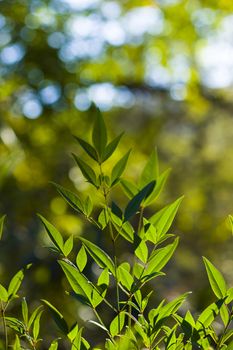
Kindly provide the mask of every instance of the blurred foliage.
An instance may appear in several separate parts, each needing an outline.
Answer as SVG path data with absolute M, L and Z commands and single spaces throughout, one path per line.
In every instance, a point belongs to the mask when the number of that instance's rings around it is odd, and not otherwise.
M 69 155 L 72 151 L 83 153 L 71 134 L 88 137 L 89 124 L 93 121 L 95 105 L 102 110 L 112 138 L 123 130 L 127 135 L 120 143 L 120 154 L 132 147 L 127 177 L 136 179 L 152 148 L 157 145 L 162 169 L 172 166 L 169 184 L 159 202 L 153 206 L 155 210 L 181 194 L 185 194 L 185 200 L 177 218 L 175 231 L 181 235 L 181 245 L 169 270 L 171 285 L 157 287 L 174 293 L 189 289 L 196 289 L 201 297 L 193 303 L 199 308 L 208 296 L 205 291 L 206 282 L 199 279 L 201 267 L 200 256 L 204 254 L 214 259 L 228 278 L 232 280 L 232 246 L 229 227 L 225 219 L 232 211 L 233 180 L 232 73 L 232 42 L 233 2 L 228 0 L 212 1 L 162 0 L 126 1 L 80 0 L 1 0 L 0 5 L 0 189 L 1 198 L 0 213 L 7 213 L 7 233 L 1 249 L 5 261 L 14 254 L 15 267 L 11 263 L 8 270 L 14 270 L 29 262 L 35 262 L 32 272 L 34 285 L 30 285 L 32 295 L 41 297 L 49 294 L 48 283 L 54 288 L 59 286 L 61 274 L 53 264 L 48 272 L 46 262 L 52 260 L 45 248 L 44 234 L 35 214 L 39 212 L 50 216 L 51 221 L 67 235 L 92 233 L 93 228 L 84 226 L 79 217 L 66 206 L 48 181 L 54 181 L 82 194 L 88 187 Z M 7 279 L 6 272 L 0 265 L 1 278 Z M 123 206 L 125 201 L 116 190 L 116 195 Z M 119 153 L 111 159 L 110 168 L 113 164 Z

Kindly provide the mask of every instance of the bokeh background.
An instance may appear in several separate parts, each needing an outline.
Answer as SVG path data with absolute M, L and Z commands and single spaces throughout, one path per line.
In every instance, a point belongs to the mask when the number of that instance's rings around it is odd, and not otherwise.
M 110 169 L 120 155 L 129 148 L 134 148 L 124 177 L 136 180 L 152 149 L 157 146 L 161 169 L 173 168 L 168 183 L 159 199 L 151 209 L 152 213 L 184 193 L 185 197 L 172 231 L 181 237 L 181 242 L 171 264 L 167 267 L 168 278 L 159 280 L 155 287 L 163 295 L 172 295 L 189 290 L 194 292 L 189 305 L 198 312 L 211 297 L 201 259 L 204 254 L 220 268 L 228 281 L 232 284 L 232 239 L 227 215 L 233 213 L 233 11 L 233 2 L 229 0 L 206 0 L 202 1 L 172 0 L 120 0 L 0 0 L 0 213 L 7 213 L 7 221 L 1 248 L 0 276 L 3 283 L 7 283 L 11 275 L 28 262 L 34 263 L 25 280 L 24 291 L 33 307 L 40 298 L 45 297 L 65 312 L 71 323 L 77 319 L 81 322 L 91 318 L 90 312 L 64 295 L 65 282 L 55 261 L 55 256 L 45 248 L 48 242 L 35 213 L 40 213 L 50 220 L 65 236 L 91 233 L 93 229 L 71 210 L 57 194 L 48 181 L 54 181 L 79 193 L 93 191 L 85 182 L 70 156 L 70 152 L 83 153 L 71 134 L 89 139 L 94 116 L 93 110 L 97 107 L 102 110 L 111 138 L 125 130 L 125 135 L 116 154 L 108 163 Z M 117 199 L 122 206 L 126 200 L 124 196 L 119 196 L 117 191 Z M 51 322 L 51 335 L 57 335 L 56 330 Z

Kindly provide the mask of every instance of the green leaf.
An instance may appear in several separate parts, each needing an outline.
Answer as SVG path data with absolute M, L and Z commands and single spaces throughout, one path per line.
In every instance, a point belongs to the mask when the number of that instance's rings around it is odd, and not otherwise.
M 148 262 L 147 261 L 148 255 L 148 249 L 146 244 L 144 240 L 142 240 L 138 246 L 135 251 L 135 255 L 144 263 Z
M 220 299 L 225 297 L 227 292 L 226 284 L 224 279 L 222 275 L 216 268 L 207 258 L 203 257 L 204 262 L 206 269 L 209 281 L 212 289 L 216 296 Z
M 145 343 L 145 345 L 147 349 L 150 345 L 150 339 L 146 332 L 145 331 L 142 326 L 139 322 L 136 322 L 134 326 L 134 327 L 136 331 L 140 336 L 143 340 L 144 345 Z
M 83 245 L 82 246 L 79 251 L 76 258 L 76 262 L 77 266 L 81 272 L 82 272 L 85 267 L 87 263 L 87 256 L 86 251 Z
M 179 308 L 185 300 L 190 293 L 190 291 L 179 296 L 170 302 L 160 308 L 158 315 L 156 322 L 157 322 L 160 320 L 170 316 L 174 314 Z
M 84 140 L 78 137 L 74 136 L 74 138 L 78 141 L 80 145 L 87 154 L 93 159 L 98 162 L 98 156 L 96 150 L 95 151 L 94 147 Z
M 157 179 L 159 175 L 159 171 L 158 160 L 157 150 L 153 150 L 142 172 L 139 184 L 139 187 L 142 188 L 147 184 L 152 181 Z
M 3 287 L 0 283 L 0 300 L 4 302 L 7 302 L 8 298 L 8 293 L 4 286 Z
M 10 299 L 16 296 L 17 294 L 17 292 L 20 287 L 24 277 L 24 270 L 22 269 L 16 273 L 11 280 L 8 289 L 8 299 Z
M 175 330 L 171 331 L 171 332 L 167 339 L 166 348 L 168 350 L 177 350 L 178 346 L 177 348 L 177 341 L 175 333 Z
M 145 276 L 155 272 L 159 272 L 167 263 L 171 258 L 177 246 L 179 241 L 178 237 L 177 237 L 172 244 L 170 244 L 165 247 L 156 250 L 149 258 L 146 269 L 144 271 L 143 276 Z
M 0 240 L 2 238 L 3 230 L 4 223 L 6 216 L 7 215 L 3 215 L 0 219 Z
M 119 283 L 121 283 L 123 287 L 124 287 L 129 291 L 130 291 L 133 284 L 134 280 L 130 272 L 130 267 L 129 263 L 125 262 L 119 265 L 117 269 L 118 279 Z
M 170 228 L 176 214 L 180 205 L 180 204 L 184 197 L 182 196 L 172 203 L 168 205 L 159 211 L 149 219 L 149 222 L 153 224 L 156 229 L 158 239 L 166 234 L 169 229 Z
M 79 330 L 78 324 L 76 323 L 71 329 L 67 335 L 68 339 L 72 341 L 73 340 L 74 340 Z
M 42 222 L 51 240 L 54 244 L 59 250 L 63 255 L 63 247 L 64 243 L 63 242 L 63 238 L 59 231 L 50 223 L 42 216 L 39 213 L 38 215 Z
M 99 156 L 99 162 L 101 162 L 104 155 L 105 145 L 106 147 L 107 141 L 107 133 L 105 124 L 102 116 L 100 112 L 98 110 L 95 121 L 92 134 L 92 138 L 93 144 Z
M 59 193 L 65 200 L 70 206 L 78 212 L 83 214 L 84 213 L 84 209 L 83 204 L 76 194 L 75 195 L 72 191 L 68 190 L 61 186 L 53 182 L 52 183 L 56 188 Z
M 229 312 L 227 306 L 224 304 L 223 304 L 220 310 L 220 315 L 225 327 L 226 327 L 229 321 Z
M 28 324 L 28 329 L 30 329 L 30 328 L 38 314 L 39 314 L 40 310 L 44 307 L 41 305 L 39 306 L 34 310 L 29 319 Z
M 16 335 L 15 340 L 13 347 L 13 350 L 21 350 L 22 348 L 21 347 L 20 340 L 18 336 L 19 335 Z
M 80 158 L 74 154 L 72 154 L 81 171 L 83 175 L 86 179 L 89 182 L 97 188 L 98 187 L 97 182 L 96 176 L 95 173 L 89 165 Z
M 230 329 L 228 332 L 223 335 L 221 340 L 221 344 L 223 344 L 232 337 L 233 337 L 233 329 Z M 225 348 L 228 350 L 229 350 L 229 347 Z M 233 348 L 233 342 L 232 344 L 232 350 Z
M 224 302 L 223 300 L 218 300 L 217 302 L 213 303 L 206 308 L 197 319 L 196 326 L 197 330 L 201 329 L 202 327 L 206 328 L 210 326 L 218 314 Z
M 48 350 L 57 350 L 58 348 L 58 342 L 59 341 L 55 340 L 51 342 L 53 343 L 50 344 L 50 346 Z
M 84 207 L 85 215 L 88 217 L 90 217 L 91 214 L 93 209 L 93 204 L 91 199 L 90 196 L 87 196 L 86 201 L 85 199 Z
M 66 261 L 62 260 L 58 261 L 64 272 L 73 290 L 77 295 L 81 295 L 83 298 L 83 296 L 87 298 L 89 302 L 94 308 L 101 303 L 103 299 L 99 293 L 92 285 L 88 279 L 76 268 L 70 264 Z
M 73 235 L 71 235 L 65 242 L 63 248 L 64 256 L 67 257 L 69 255 L 73 248 Z
M 153 289 L 150 293 L 149 291 L 149 295 L 148 293 L 147 295 L 142 301 L 142 313 L 144 311 L 148 304 L 150 298 L 153 293 Z
M 68 332 L 68 326 L 63 316 L 58 310 L 58 309 L 49 302 L 47 300 L 43 299 L 41 300 L 48 306 L 52 316 L 59 329 L 65 334 L 69 333 Z
M 111 186 L 113 186 L 118 180 L 124 171 L 127 164 L 127 163 L 131 150 L 129 150 L 115 165 L 112 170 L 111 175 Z
M 101 294 L 101 296 L 105 297 L 107 290 L 107 289 L 109 285 L 109 273 L 108 268 L 105 268 L 100 275 L 98 279 L 97 285 L 99 290 L 100 290 Z
M 162 173 L 157 179 L 156 181 L 156 185 L 154 188 L 154 189 L 150 195 L 145 201 L 145 206 L 147 206 L 157 199 L 158 195 L 159 196 L 165 185 L 171 170 L 172 169 L 168 169 Z
M 18 320 L 17 318 L 11 317 L 5 317 L 5 319 L 7 322 L 7 326 L 19 333 L 22 334 L 24 332 L 25 326 L 22 321 Z
M 98 222 L 100 225 L 102 230 L 106 227 L 109 221 L 109 217 L 108 210 L 105 208 L 103 208 L 100 213 L 98 217 Z
M 113 337 L 120 333 L 124 326 L 125 320 L 125 312 L 122 311 L 114 318 L 110 325 L 110 333 L 112 336 Z
M 134 242 L 134 230 L 131 224 L 127 221 L 122 224 L 119 227 L 119 223 L 115 223 L 114 221 L 115 217 L 114 215 L 111 215 L 111 217 L 113 221 L 113 225 L 116 230 L 123 238 L 132 243 Z
M 233 300 L 233 287 L 232 287 L 228 289 L 227 293 L 227 297 L 225 302 L 227 303 L 225 304 L 228 304 L 232 302 Z
M 22 301 L 22 314 L 24 322 L 27 327 L 28 324 L 28 308 L 27 303 L 25 298 L 23 298 Z
M 158 237 L 157 231 L 154 225 L 149 222 L 146 218 L 143 218 L 143 227 L 145 240 L 149 241 L 155 244 L 158 243 Z
M 77 332 L 74 338 L 73 340 L 72 338 L 72 345 L 71 350 L 80 350 L 81 348 L 81 342 L 82 336 L 81 338 L 82 332 L 82 327 L 79 331 L 77 328 Z
M 125 193 L 130 199 L 136 195 L 139 191 L 139 189 L 134 185 L 135 184 L 127 180 L 123 179 L 121 179 L 120 182 L 123 189 Z
M 106 147 L 104 151 L 103 157 L 102 161 L 104 162 L 106 160 L 110 158 L 110 157 L 116 149 L 118 145 L 120 140 L 124 133 L 122 133 L 119 135 L 110 142 Z
M 112 274 L 115 275 L 115 269 L 113 261 L 111 259 L 103 250 L 93 243 L 81 237 L 80 238 L 80 239 L 89 253 L 98 265 L 103 268 L 107 267 Z
M 132 198 L 128 204 L 126 208 L 124 213 L 124 217 L 125 221 L 127 221 L 138 211 L 143 200 L 150 194 L 153 189 L 155 185 L 155 181 L 153 181 L 148 184 L 141 190 L 137 193 L 137 195 Z
M 33 325 L 33 336 L 34 340 L 38 340 L 37 339 L 39 335 L 40 327 L 40 319 L 43 312 L 43 310 L 41 311 L 36 315 Z

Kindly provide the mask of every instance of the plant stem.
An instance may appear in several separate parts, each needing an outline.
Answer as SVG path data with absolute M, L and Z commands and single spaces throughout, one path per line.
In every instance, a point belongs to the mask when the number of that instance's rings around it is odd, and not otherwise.
M 106 211 L 108 212 L 110 219 L 108 224 L 113 246 L 114 264 L 114 268 L 116 284 L 116 296 L 117 302 L 118 322 L 118 330 L 120 333 L 120 315 L 119 317 L 120 307 L 119 288 L 117 273 L 117 268 L 118 264 L 117 260 L 116 243 L 116 239 L 114 236 L 114 234 L 111 219 L 111 210 L 109 210 L 108 203 L 108 197 L 109 191 L 106 191 L 106 188 L 104 182 L 102 185 L 102 180 L 104 176 L 101 164 L 99 164 L 100 172 L 101 183 L 103 191 L 104 198 L 105 204 L 105 208 L 106 210 L 105 212 L 104 210 L 106 223 L 107 223 Z
M 110 333 L 107 329 L 107 328 L 104 323 L 99 314 L 95 308 L 93 308 L 93 313 L 94 311 L 95 315 L 102 326 L 105 328 L 108 335 L 112 340 L 112 337 Z

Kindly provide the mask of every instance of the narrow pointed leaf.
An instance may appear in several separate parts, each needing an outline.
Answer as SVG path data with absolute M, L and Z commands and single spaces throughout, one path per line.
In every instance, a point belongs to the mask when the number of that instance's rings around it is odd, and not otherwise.
M 40 306 L 39 306 L 34 310 L 29 319 L 28 324 L 28 325 L 29 330 L 34 321 L 36 317 L 43 307 L 41 304 Z
M 227 290 L 225 281 L 222 275 L 216 268 L 207 258 L 203 257 L 204 262 L 206 269 L 209 281 L 212 289 L 216 296 L 220 299 L 226 296 Z
M 229 321 L 229 317 L 230 317 L 228 309 L 226 305 L 224 304 L 223 304 L 220 310 L 220 315 L 225 327 L 226 327 Z
M 102 230 L 106 227 L 109 221 L 109 217 L 108 210 L 105 208 L 103 208 L 98 217 L 98 222 L 100 225 Z
M 7 302 L 8 298 L 8 293 L 4 286 L 0 284 L 0 300 L 4 302 Z
M 125 221 L 127 221 L 138 211 L 143 200 L 150 194 L 153 189 L 155 185 L 155 181 L 152 181 L 141 190 L 137 193 L 137 195 L 132 198 L 128 204 L 125 210 L 124 217 Z
M 65 241 L 63 249 L 64 255 L 66 257 L 70 254 L 73 248 L 73 235 L 72 235 Z
M 127 163 L 131 150 L 129 150 L 115 165 L 112 170 L 111 175 L 111 186 L 113 186 L 121 176 L 124 171 L 127 164 Z
M 25 298 L 23 298 L 22 301 L 22 314 L 25 325 L 27 326 L 28 322 L 28 308 L 27 303 Z
M 41 300 L 48 306 L 52 316 L 59 329 L 65 334 L 69 333 L 68 332 L 68 326 L 63 316 L 60 312 L 56 307 L 46 300 L 44 299 Z
M 42 222 L 51 240 L 54 244 L 59 250 L 63 255 L 63 247 L 64 243 L 63 242 L 63 238 L 59 231 L 49 222 L 42 216 L 40 215 L 38 215 Z
M 77 322 L 71 329 L 67 335 L 68 339 L 72 341 L 74 339 L 75 339 L 76 336 L 78 332 L 79 328 Z
M 87 197 L 84 203 L 84 212 L 87 217 L 90 217 L 91 214 L 93 209 L 93 204 L 91 199 L 90 196 L 87 196 Z
M 51 342 L 53 343 L 50 344 L 50 346 L 48 350 L 57 350 L 58 348 L 58 342 L 59 341 L 55 340 Z
M 148 249 L 146 244 L 144 240 L 142 240 L 138 246 L 135 251 L 135 255 L 144 263 L 148 262 L 147 261 L 148 255 Z
M 167 232 L 171 226 L 175 216 L 182 201 L 184 197 L 182 196 L 172 203 L 168 205 L 162 209 L 150 218 L 149 221 L 153 224 L 156 229 L 158 238 L 164 236 Z
M 119 265 L 117 270 L 118 276 L 118 280 L 122 285 L 124 287 L 129 291 L 130 291 L 133 284 L 134 280 L 130 272 L 130 268 L 129 264 L 125 262 Z
M 113 262 L 109 256 L 103 250 L 93 243 L 81 237 L 80 238 L 80 239 L 88 251 L 95 261 L 99 266 L 105 268 L 106 266 L 113 275 L 115 274 L 114 262 L 113 264 Z
M 71 265 L 67 262 L 59 259 L 59 263 L 63 270 L 74 292 L 78 295 L 80 295 L 80 292 L 88 299 L 90 304 L 94 307 L 95 307 L 101 303 L 103 299 L 88 280 L 78 269 Z
M 104 154 L 105 147 L 107 143 L 107 133 L 105 124 L 102 116 L 100 112 L 98 110 L 95 121 L 93 129 L 92 138 L 93 144 L 99 156 L 99 160 L 101 161 Z
M 13 345 L 13 350 L 21 350 L 22 348 L 21 347 L 20 340 L 17 334 L 15 340 L 15 341 Z
M 222 299 L 214 303 L 213 303 L 206 308 L 201 314 L 198 318 L 196 323 L 196 327 L 197 329 L 201 329 L 202 327 L 206 328 L 210 326 L 216 317 L 219 313 L 220 309 L 222 306 L 224 302 Z
M 43 310 L 41 310 L 37 315 L 34 321 L 33 326 L 33 336 L 34 340 L 38 340 L 37 339 L 39 335 L 40 327 L 40 319 L 43 312 Z
M 7 215 L 3 215 L 0 219 L 0 240 L 2 238 L 3 230 L 4 223 L 6 216 Z
M 87 256 L 86 251 L 83 245 L 82 246 L 79 251 L 76 258 L 76 262 L 77 266 L 81 272 L 82 272 L 85 267 L 87 263 Z
M 106 295 L 109 284 L 109 272 L 108 268 L 105 268 L 100 275 L 98 279 L 97 286 L 98 286 L 98 290 L 101 292 L 101 296 L 105 297 L 105 295 Z
M 143 274 L 143 276 L 148 275 L 155 272 L 159 272 L 167 263 L 171 258 L 178 244 L 179 240 L 177 237 L 172 244 L 170 244 L 163 248 L 159 249 L 150 257 L 146 268 Z
M 179 296 L 170 302 L 163 306 L 162 307 L 159 312 L 157 319 L 157 322 L 162 319 L 168 317 L 176 312 L 185 300 L 190 293 L 190 291 Z
M 81 344 L 82 336 L 81 338 L 82 332 L 82 327 L 78 332 L 74 339 L 73 338 L 71 350 L 81 350 Z
M 124 133 L 122 133 L 119 135 L 110 142 L 106 147 L 104 151 L 103 157 L 102 161 L 104 162 L 105 160 L 109 159 L 112 154 L 113 154 L 116 149 L 118 145 L 120 140 Z
M 78 141 L 80 145 L 83 149 L 90 157 L 96 161 L 98 161 L 98 156 L 96 151 L 94 147 L 84 140 L 78 137 L 74 136 L 74 138 Z
M 56 188 L 59 193 L 71 207 L 80 213 L 84 213 L 84 209 L 82 201 L 80 200 L 76 194 L 69 190 L 57 184 L 52 182 L 52 183 Z
M 124 326 L 125 320 L 125 312 L 120 312 L 113 320 L 110 325 L 110 332 L 112 336 L 113 337 L 120 333 Z
M 233 300 L 233 287 L 232 287 L 228 289 L 227 293 L 227 297 L 225 302 L 227 303 L 225 304 L 228 304 L 232 302 Z
M 20 288 L 21 285 L 24 277 L 24 271 L 23 269 L 19 271 L 18 271 L 13 277 L 10 282 L 8 289 L 8 298 L 11 298 L 16 296 L 19 288 Z
M 96 187 L 98 187 L 97 185 L 97 181 L 96 176 L 94 172 L 90 166 L 80 158 L 73 154 L 72 154 L 81 171 L 83 175 L 86 179 L 86 180 L 92 184 Z

